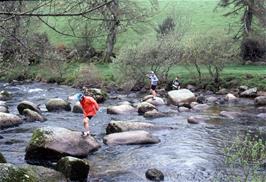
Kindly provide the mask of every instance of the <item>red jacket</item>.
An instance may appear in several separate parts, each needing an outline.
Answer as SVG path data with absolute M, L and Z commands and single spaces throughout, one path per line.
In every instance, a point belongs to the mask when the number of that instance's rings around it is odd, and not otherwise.
M 83 99 L 83 100 L 80 101 L 81 106 L 82 106 L 84 117 L 91 116 L 95 116 L 97 111 L 98 111 L 99 107 L 98 103 L 94 100 L 94 98 L 87 96 L 86 95 Z

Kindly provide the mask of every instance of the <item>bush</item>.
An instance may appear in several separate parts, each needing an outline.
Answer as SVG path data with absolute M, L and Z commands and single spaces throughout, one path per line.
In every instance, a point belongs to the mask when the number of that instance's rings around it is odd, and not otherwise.
M 245 182 L 250 181 L 264 181 L 266 176 L 258 171 L 262 166 L 265 161 L 266 157 L 266 146 L 265 141 L 264 141 L 260 138 L 257 136 L 252 136 L 248 134 L 244 137 L 243 138 L 237 137 L 235 141 L 231 144 L 227 146 L 224 150 L 226 158 L 225 163 L 229 170 L 229 174 L 226 176 L 231 179 L 229 180 L 232 181 L 241 181 Z
M 176 25 L 172 17 L 168 17 L 161 23 L 163 24 L 159 24 L 157 29 L 156 27 L 155 30 L 156 31 L 158 35 L 157 36 L 159 37 L 167 35 L 172 32 L 174 31 Z
M 209 32 L 201 36 L 197 34 L 188 38 L 184 42 L 184 51 L 183 60 L 189 67 L 193 65 L 197 71 L 198 75 L 198 79 L 201 84 L 202 80 L 202 68 L 207 68 L 209 76 L 212 82 L 218 87 L 220 82 L 221 77 L 221 73 L 223 69 L 226 64 L 231 62 L 237 60 L 237 51 L 233 41 L 229 36 L 226 36 L 224 32 Z
M 261 37 L 252 36 L 254 37 L 249 36 L 251 37 L 244 38 L 241 44 L 241 56 L 243 59 L 244 60 L 249 60 L 253 62 L 260 61 L 266 61 L 266 40 Z
M 128 47 L 121 50 L 118 58 L 114 62 L 114 66 L 118 70 L 116 74 L 119 83 L 131 83 L 125 85 L 133 87 L 137 85 L 141 85 L 145 82 L 146 76 L 148 70 L 153 70 L 157 75 L 159 79 L 160 83 L 167 81 L 169 72 L 173 66 L 179 62 L 181 54 L 181 50 L 179 40 L 176 38 L 174 33 L 166 36 L 162 39 L 157 41 L 152 41 L 146 40 L 137 46 Z

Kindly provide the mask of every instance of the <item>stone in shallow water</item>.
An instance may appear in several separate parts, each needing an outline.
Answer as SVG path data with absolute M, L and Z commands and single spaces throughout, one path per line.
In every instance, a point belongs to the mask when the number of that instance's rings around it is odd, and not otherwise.
M 266 106 L 266 96 L 258 96 L 260 97 L 256 97 L 254 101 L 256 106 Z
M 68 178 L 73 181 L 86 181 L 89 171 L 90 168 L 89 163 L 88 161 L 84 159 L 80 159 L 68 156 L 63 158 L 62 158 L 58 161 L 57 166 L 57 170 L 61 172 Z
M 73 131 L 64 128 L 56 127 L 44 127 L 35 130 L 29 143 L 26 149 L 26 153 L 25 158 L 28 162 L 32 163 L 50 161 L 56 161 L 65 156 L 84 157 L 88 156 L 91 153 L 97 150 L 100 146 L 93 137 L 87 136 L 89 137 L 82 137 L 81 132 Z
M 16 126 L 22 123 L 22 119 L 16 115 L 8 113 L 1 113 L 0 111 L 0 128 L 4 128 L 9 127 Z
M 6 163 L 2 163 L 4 164 L 0 164 L 0 182 L 50 182 L 67 182 L 67 180 L 64 176 L 64 175 L 59 172 L 52 169 L 47 168 L 40 166 L 25 165 L 21 166 L 16 166 L 12 164 Z
M 25 109 L 29 109 L 38 113 L 41 114 L 41 111 L 39 107 L 35 104 L 29 101 L 23 101 L 19 103 L 17 107 L 18 110 L 21 115 L 23 115 L 23 110 Z
M 146 112 L 154 110 L 157 110 L 155 106 L 147 102 L 143 102 L 139 104 L 137 108 L 138 109 L 138 113 L 140 114 L 144 114 Z
M 164 179 L 164 174 L 159 170 L 154 168 L 152 169 L 148 169 L 145 174 L 146 178 L 153 181 L 163 181 Z
M 111 121 L 108 125 L 106 129 L 106 133 L 108 134 L 122 132 L 133 130 L 147 129 L 154 128 L 155 126 L 154 124 L 141 122 L 124 121 Z
M 80 102 L 76 102 L 74 106 L 73 107 L 72 112 L 75 113 L 83 113 L 83 110 L 81 104 L 80 106 Z
M 0 154 L 0 163 L 6 163 L 6 160 L 2 154 L 1 152 Z
M 130 105 L 126 104 L 122 105 L 114 106 L 109 106 L 107 109 L 107 113 L 110 114 L 127 114 L 131 112 L 134 112 L 136 109 Z
M 71 108 L 70 103 L 67 102 L 62 99 L 58 98 L 53 98 L 55 99 L 51 99 L 45 104 L 47 109 L 49 112 L 60 111 L 64 110 L 65 111 L 71 111 Z
M 156 137 L 155 137 L 148 132 L 146 131 L 139 130 L 137 131 L 131 131 L 116 133 L 110 134 L 106 136 L 105 136 L 103 141 L 105 144 L 112 145 L 119 145 L 138 144 L 155 144 L 160 142 L 160 140 Z
M 42 122 L 47 120 L 46 118 L 37 112 L 33 111 L 29 109 L 24 109 L 23 111 L 23 115 L 26 116 L 28 122 L 38 121 L 42 121 Z
M 171 103 L 178 106 L 189 105 L 191 104 L 189 103 L 196 101 L 196 99 L 195 94 L 190 91 L 191 90 L 185 89 L 181 89 L 179 90 L 175 90 L 168 92 L 168 97 Z

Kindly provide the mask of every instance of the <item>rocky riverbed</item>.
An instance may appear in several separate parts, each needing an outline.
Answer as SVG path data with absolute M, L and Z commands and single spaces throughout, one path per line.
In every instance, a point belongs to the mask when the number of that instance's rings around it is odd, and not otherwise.
M 177 91 L 165 92 L 154 100 L 145 94 L 131 93 L 127 94 L 109 93 L 106 101 L 106 94 L 101 95 L 99 89 L 93 92 L 101 102 L 101 109 L 91 121 L 92 138 L 83 138 L 79 135 L 83 128 L 82 121 L 82 114 L 78 111 L 72 112 L 73 106 L 79 107 L 75 102 L 71 103 L 66 100 L 68 96 L 80 91 L 72 87 L 40 83 L 16 84 L 8 84 L 0 83 L 0 90 L 4 91 L 0 98 L 0 152 L 10 164 L 0 167 L 5 170 L 10 169 L 18 171 L 27 167 L 25 174 L 31 176 L 38 181 L 40 171 L 53 170 L 40 168 L 33 169 L 25 166 L 18 169 L 13 169 L 27 163 L 42 165 L 61 171 L 67 178 L 75 180 L 77 176 L 82 178 L 88 177 L 87 181 L 148 181 L 144 173 L 149 169 L 158 168 L 164 175 L 164 181 L 209 181 L 214 180 L 220 175 L 223 180 L 222 172 L 225 168 L 224 163 L 223 148 L 238 135 L 248 132 L 259 133 L 266 138 L 266 108 L 266 99 L 263 94 L 255 99 L 254 91 L 247 88 L 239 93 L 229 93 L 221 90 L 219 95 L 208 92 L 192 92 L 186 89 Z M 59 172 L 53 171 L 55 181 L 66 180 Z M 59 159 L 68 156 L 82 158 L 83 162 L 74 158 L 67 158 L 60 162 L 60 168 L 56 164 Z M 76 166 L 85 166 L 82 175 L 78 176 Z M 67 169 L 61 165 L 71 166 L 71 169 Z

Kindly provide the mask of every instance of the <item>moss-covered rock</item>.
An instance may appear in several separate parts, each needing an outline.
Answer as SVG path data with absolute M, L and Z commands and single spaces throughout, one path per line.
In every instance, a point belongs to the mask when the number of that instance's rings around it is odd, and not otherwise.
M 0 166 L 0 182 L 38 182 L 38 178 L 37 177 L 32 170 L 24 169 L 25 168 L 20 168 L 14 165 L 6 163 L 1 163 Z
M 71 111 L 71 108 L 70 103 L 69 103 L 62 99 L 58 98 L 53 98 L 55 99 L 51 99 L 45 104 L 47 109 L 49 112 L 60 111 L 64 110 L 67 111 Z
M 90 168 L 89 163 L 87 160 L 80 159 L 68 156 L 59 160 L 57 164 L 57 170 L 61 172 L 68 178 L 71 180 L 78 181 L 86 181 L 89 171 Z
M 64 128 L 56 127 L 46 127 L 40 128 L 35 130 L 29 143 L 26 149 L 26 154 L 25 158 L 28 162 L 33 163 L 40 163 L 50 161 L 57 161 L 61 158 L 65 156 L 84 157 L 88 156 L 92 152 L 97 150 L 100 146 L 93 137 L 82 137 L 80 132 L 72 131 Z
M 0 163 L 6 163 L 6 160 L 2 154 L 1 152 L 0 154 Z
M 56 171 L 52 169 L 40 166 L 30 165 L 23 165 L 22 167 L 25 169 L 32 171 L 34 173 L 38 180 L 38 182 L 67 182 L 67 180 L 64 175 L 60 172 Z
M 95 88 L 91 88 L 83 87 L 83 91 L 86 96 L 90 96 L 94 98 L 98 103 L 102 103 L 108 98 L 108 94 L 104 91 L 100 89 Z
M 61 173 L 51 169 L 39 166 L 33 166 L 29 165 L 17 166 L 7 163 L 3 163 L 5 164 L 0 164 L 0 182 L 48 182 L 46 181 L 53 182 L 67 182 L 67 179 Z
M 29 109 L 38 113 L 41 114 L 41 111 L 39 107 L 35 104 L 29 101 L 23 101 L 19 103 L 17 107 L 18 110 L 21 115 L 25 113 L 22 112 L 24 111 L 22 110 Z

